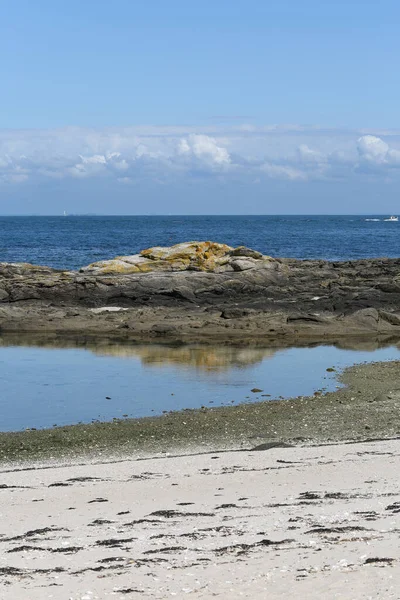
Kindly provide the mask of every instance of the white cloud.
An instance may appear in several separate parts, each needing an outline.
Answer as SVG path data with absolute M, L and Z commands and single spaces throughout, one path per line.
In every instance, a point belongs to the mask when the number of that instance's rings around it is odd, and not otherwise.
M 113 164 L 116 169 L 120 171 L 124 171 L 128 169 L 129 169 L 129 165 L 127 161 L 124 159 L 121 160 L 115 161 L 114 160 Z
M 80 156 L 82 163 L 91 164 L 106 164 L 107 162 L 106 158 L 102 155 L 92 155 L 94 156 L 90 156 L 86 157 Z M 112 153 L 112 155 L 110 156 L 112 156 L 116 153 Z
M 298 169 L 288 166 L 282 166 L 265 163 L 265 164 L 261 166 L 261 169 L 269 178 L 289 180 L 293 181 L 297 180 L 299 181 L 303 181 L 307 180 L 307 174 Z
M 370 135 L 366 135 L 359 138 L 357 144 L 357 148 L 361 159 L 373 162 L 381 163 L 386 161 L 386 157 L 389 150 L 389 145 L 380 138 Z
M 366 135 L 359 138 L 357 143 L 357 147 L 360 159 L 359 168 L 365 172 L 376 173 L 391 174 L 400 168 L 400 149 L 389 147 L 389 144 L 379 137 L 370 135 Z
M 297 149 L 299 158 L 301 162 L 317 164 L 320 164 L 326 161 L 326 156 L 322 153 L 318 151 L 314 150 L 310 148 L 305 144 L 301 144 Z
M 218 166 L 229 165 L 231 160 L 227 149 L 219 145 L 218 144 L 216 139 L 205 135 L 195 134 L 191 134 L 186 138 L 180 139 L 178 145 L 178 156 L 190 156 L 210 164 Z
M 55 130 L 0 130 L 0 182 L 8 185 L 54 180 L 107 178 L 122 183 L 150 180 L 162 184 L 199 175 L 203 177 L 221 177 L 221 182 L 232 178 L 249 181 L 271 179 L 304 182 L 315 180 L 332 180 L 353 177 L 400 178 L 400 132 L 393 131 L 380 133 L 312 127 L 308 128 L 296 125 L 282 126 L 251 126 L 238 124 L 234 126 L 177 127 L 129 127 L 94 129 L 72 127 Z

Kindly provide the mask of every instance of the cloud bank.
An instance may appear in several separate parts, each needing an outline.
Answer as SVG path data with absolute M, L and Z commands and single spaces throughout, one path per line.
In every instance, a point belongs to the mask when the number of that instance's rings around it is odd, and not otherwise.
M 222 181 L 233 180 L 257 183 L 270 180 L 297 182 L 346 180 L 351 177 L 391 180 L 400 179 L 400 131 L 359 131 L 293 126 L 256 126 L 244 124 L 230 127 L 217 126 L 201 127 L 139 127 L 88 129 L 75 127 L 53 130 L 0 130 L 0 186 L 18 186 L 52 180 L 99 180 L 106 178 L 118 185 L 130 185 L 144 181 L 165 183 L 198 178 L 218 178 Z

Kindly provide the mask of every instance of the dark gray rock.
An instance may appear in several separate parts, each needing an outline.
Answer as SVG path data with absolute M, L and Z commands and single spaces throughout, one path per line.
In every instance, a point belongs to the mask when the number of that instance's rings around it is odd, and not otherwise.
M 400 334 L 400 293 L 397 282 L 400 271 L 400 259 L 373 259 L 332 263 L 324 261 L 302 261 L 291 259 L 258 260 L 252 256 L 234 255 L 230 264 L 239 263 L 242 267 L 247 262 L 262 266 L 231 272 L 194 271 L 106 274 L 67 272 L 29 265 L 0 263 L 0 327 L 16 330 L 66 330 L 74 320 L 76 330 L 84 331 L 97 326 L 98 332 L 125 328 L 130 335 L 146 331 L 151 335 L 178 336 L 196 327 L 201 329 L 200 334 L 217 338 L 229 330 L 248 337 L 266 335 L 273 337 L 306 335 L 311 336 L 371 334 Z M 117 307 L 129 309 L 116 313 L 92 314 L 88 308 Z M 163 311 L 161 320 L 173 319 L 172 327 L 163 332 L 151 329 L 160 324 L 158 311 Z M 130 309 L 145 311 L 137 321 Z M 246 254 L 248 249 L 235 249 Z
M 395 313 L 391 313 L 386 311 L 380 310 L 379 312 L 379 316 L 385 321 L 386 321 L 391 324 L 396 326 L 400 326 L 400 315 L 399 315 Z
M 234 271 L 244 271 L 252 269 L 256 266 L 256 262 L 250 259 L 238 259 L 231 262 L 231 265 Z
M 221 315 L 222 319 L 237 319 L 241 318 L 250 314 L 250 312 L 248 309 L 238 308 L 228 308 L 223 311 Z

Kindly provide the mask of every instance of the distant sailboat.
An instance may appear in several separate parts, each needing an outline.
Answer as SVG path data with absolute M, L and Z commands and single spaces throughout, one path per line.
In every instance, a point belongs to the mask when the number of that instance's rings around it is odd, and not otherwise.
M 64 210 L 63 215 L 64 217 L 68 216 L 67 212 Z

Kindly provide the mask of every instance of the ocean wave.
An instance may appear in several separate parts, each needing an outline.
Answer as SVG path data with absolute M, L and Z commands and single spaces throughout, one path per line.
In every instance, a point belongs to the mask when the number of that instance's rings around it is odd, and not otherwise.
M 366 218 L 365 221 L 379 221 L 382 219 L 374 218 Z

